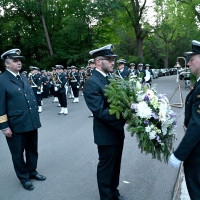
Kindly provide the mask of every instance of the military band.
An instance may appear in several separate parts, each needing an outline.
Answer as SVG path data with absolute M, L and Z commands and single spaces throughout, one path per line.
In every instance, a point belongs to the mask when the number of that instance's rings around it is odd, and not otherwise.
M 58 106 L 62 108 L 58 114 L 62 114 L 67 115 L 68 113 L 67 102 L 67 98 L 72 98 L 74 103 L 79 103 L 79 91 L 83 90 L 85 82 L 89 77 L 91 77 L 95 70 L 96 69 L 94 59 L 89 59 L 87 68 L 81 66 L 79 71 L 76 66 L 69 66 L 65 67 L 61 65 L 56 65 L 56 67 L 52 67 L 52 71 L 41 70 L 41 73 L 39 68 L 35 66 L 29 66 L 30 72 L 24 71 L 23 70 L 22 75 L 28 78 L 37 100 L 38 107 L 38 111 L 40 114 L 43 110 L 42 107 L 43 103 L 42 99 L 50 96 L 54 96 L 53 102 L 59 103 Z M 137 78 L 143 72 L 142 81 L 151 85 L 152 80 L 153 78 L 153 74 L 149 64 L 145 65 L 146 69 L 143 69 L 143 64 L 139 63 L 137 69 L 135 63 L 130 63 L 130 69 L 126 65 L 126 59 L 118 59 L 117 62 L 117 69 L 114 69 L 113 72 L 109 72 L 109 76 L 116 79 L 120 79 Z M 84 94 L 81 92 L 82 96 Z

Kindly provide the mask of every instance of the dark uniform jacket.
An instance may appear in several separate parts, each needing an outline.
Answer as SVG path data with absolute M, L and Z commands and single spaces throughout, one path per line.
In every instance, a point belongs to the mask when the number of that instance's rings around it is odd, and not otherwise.
M 86 75 L 84 71 L 80 71 L 82 72 L 79 72 L 80 78 L 80 82 L 81 82 L 85 81 L 86 77 Z
M 80 85 L 80 77 L 78 72 L 71 72 L 69 76 L 70 82 L 69 83 L 71 87 L 76 87 Z
M 144 78 L 146 75 L 145 69 L 138 69 L 137 73 L 138 71 L 138 77 L 142 72 L 143 74 L 144 75 L 140 78 L 142 78 L 142 82 L 146 81 L 144 79 Z
M 185 105 L 185 119 L 184 124 L 187 128 L 185 135 L 176 151 L 175 150 L 174 154 L 178 159 L 182 161 L 200 163 L 200 81 L 198 82 L 197 82 L 193 90 L 187 95 Z
M 61 93 L 65 93 L 66 92 L 65 85 L 67 81 L 66 76 L 64 73 L 60 73 L 62 74 L 57 74 L 56 77 L 56 86 L 58 87 L 58 91 L 56 92 Z
M 97 69 L 96 68 L 95 66 L 92 70 L 91 68 L 86 71 L 86 79 L 88 79 L 91 75 L 92 77 L 93 72 Z
M 145 70 L 146 69 L 138 69 L 138 74 L 143 73 L 143 77 L 144 76 L 146 75 Z
M 130 69 L 131 73 L 138 76 L 138 70 L 136 69 Z
M 107 97 L 104 94 L 105 85 L 109 84 L 108 83 L 107 79 L 99 72 L 95 70 L 92 75 L 86 82 L 84 88 L 84 96 L 86 103 L 88 107 L 92 112 L 94 117 L 93 132 L 94 130 L 94 142 L 98 145 L 114 145 L 123 143 L 124 137 L 124 129 L 125 121 L 122 119 L 116 119 L 115 115 L 110 115 L 109 110 L 109 105 L 107 101 Z
M 40 121 L 39 119 L 38 108 L 35 96 L 27 78 L 23 76 L 21 76 L 22 81 L 17 79 L 14 75 L 9 72 L 9 71 L 5 70 L 5 72 L 1 75 L 0 82 L 0 130 L 10 127 L 13 133 L 21 133 L 31 131 L 40 127 L 41 127 Z
M 46 75 L 42 75 L 41 78 L 42 76 L 42 83 L 44 86 L 48 86 L 48 79 Z
M 33 90 L 36 95 L 37 93 L 38 91 L 40 94 L 43 80 L 43 77 L 38 73 L 35 74 L 30 76 L 30 83 Z
M 121 70 L 117 70 L 116 72 L 116 76 L 117 74 L 118 76 L 124 78 L 122 79 L 128 78 L 130 74 L 130 70 L 126 67 L 125 66 L 122 72 L 119 71 Z

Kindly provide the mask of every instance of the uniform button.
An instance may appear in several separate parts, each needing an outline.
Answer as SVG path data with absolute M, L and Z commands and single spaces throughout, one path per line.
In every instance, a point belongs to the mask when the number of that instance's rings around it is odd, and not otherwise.
M 27 96 L 26 93 L 25 96 Z
M 28 102 L 30 102 L 29 100 Z
M 32 109 L 31 107 L 30 110 Z

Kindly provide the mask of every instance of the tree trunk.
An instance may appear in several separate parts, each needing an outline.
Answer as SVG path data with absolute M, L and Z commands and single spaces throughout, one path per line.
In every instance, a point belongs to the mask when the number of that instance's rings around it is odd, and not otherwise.
M 169 52 L 168 46 L 166 46 L 165 49 L 165 53 L 164 64 L 164 68 L 168 68 L 168 64 Z
M 143 59 L 143 39 L 139 38 L 135 38 L 137 39 L 137 56 Z
M 53 53 L 53 52 L 51 43 L 47 28 L 43 12 L 43 0 L 40 1 L 41 7 L 41 11 L 40 9 L 41 15 L 41 17 L 44 30 L 46 39 L 47 41 L 48 46 L 50 53 L 51 56 L 55 55 Z
M 51 43 L 48 32 L 45 21 L 44 16 L 42 13 L 41 17 L 43 25 L 43 27 L 44 29 L 47 42 L 50 53 L 51 56 L 53 56 L 53 52 L 52 48 Z

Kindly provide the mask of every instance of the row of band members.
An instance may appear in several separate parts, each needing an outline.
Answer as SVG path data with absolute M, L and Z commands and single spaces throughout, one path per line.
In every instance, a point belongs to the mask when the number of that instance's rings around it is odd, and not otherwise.
M 67 79 L 66 83 L 69 82 L 67 83 L 77 82 L 80 88 L 83 86 L 82 83 L 83 82 L 89 78 L 92 74 L 92 73 L 95 68 L 94 59 L 90 59 L 88 62 L 88 67 L 86 67 L 86 70 L 83 66 L 79 71 L 75 66 L 67 67 L 67 69 L 66 69 L 61 65 L 56 65 L 55 69 L 53 66 L 51 73 L 50 71 L 42 70 L 40 73 L 39 68 L 30 66 L 31 73 L 27 74 L 27 71 L 23 71 L 22 74 L 29 77 L 29 79 L 31 83 L 31 85 L 35 86 L 38 84 L 34 84 L 34 82 L 31 77 L 36 74 L 38 75 L 34 77 L 39 77 L 41 76 L 42 78 L 39 84 L 47 85 L 49 82 L 52 86 L 59 82 L 60 77 L 56 75 L 60 75 L 65 76 L 65 79 Z M 114 69 L 113 74 L 109 74 L 114 78 L 120 78 L 124 79 L 128 77 L 133 76 L 137 77 L 140 73 L 143 73 L 143 82 L 151 82 L 153 77 L 153 73 L 151 69 L 150 70 L 150 65 L 148 64 L 145 65 L 145 69 L 143 69 L 143 64 L 141 63 L 136 66 L 138 66 L 137 70 L 135 63 L 130 63 L 130 67 L 129 69 L 126 65 L 125 67 L 126 61 L 123 59 L 121 59 L 117 61 L 118 65 L 118 69 Z
M 40 72 L 39 68 L 30 65 L 30 71 L 29 75 L 25 70 L 21 73 L 28 78 L 37 100 L 38 106 L 38 111 L 42 113 L 42 99 L 47 98 L 50 94 L 54 96 L 54 102 L 58 102 L 61 109 L 58 114 L 61 115 L 63 114 L 66 115 L 68 114 L 67 103 L 67 97 L 74 98 L 73 103 L 79 103 L 79 90 L 83 88 L 85 82 L 92 74 L 93 70 L 95 70 L 95 66 L 94 59 L 90 59 L 88 62 L 88 66 L 86 69 L 82 66 L 79 72 L 75 66 L 68 67 L 66 69 L 61 65 L 56 65 L 54 69 L 53 67 L 51 72 L 47 72 L 45 69 Z M 136 65 L 132 62 L 129 69 L 126 65 L 125 67 L 126 62 L 123 58 L 117 61 L 118 69 L 114 70 L 110 76 L 116 79 L 125 79 L 129 77 L 136 77 L 143 72 L 142 81 L 151 84 L 153 77 L 153 73 L 151 69 L 149 64 L 146 64 L 145 67 L 147 69 L 143 69 L 143 64 L 141 63 L 137 65 L 139 69 L 136 69 Z

